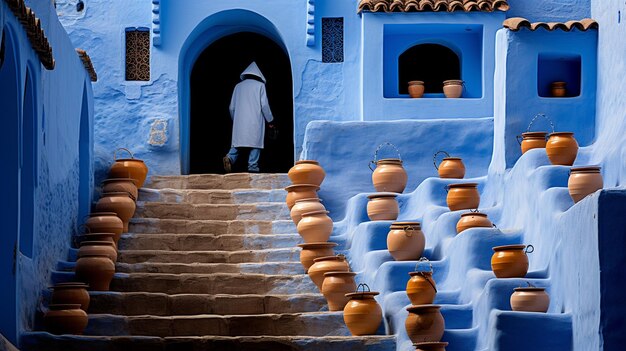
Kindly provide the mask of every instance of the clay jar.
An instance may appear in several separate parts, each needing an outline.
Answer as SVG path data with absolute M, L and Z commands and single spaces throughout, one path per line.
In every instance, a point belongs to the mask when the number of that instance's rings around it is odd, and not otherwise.
M 81 335 L 88 324 L 88 317 L 85 311 L 82 310 L 80 304 L 58 304 L 54 305 L 49 305 L 49 311 L 45 313 L 44 320 L 47 331 L 53 334 L 70 334 Z
M 546 148 L 546 138 L 547 132 L 527 132 L 522 134 L 522 138 L 520 143 L 522 154 L 526 152 L 531 149 L 540 148 Z M 519 142 L 519 135 L 518 140 Z
M 549 138 L 546 144 L 546 152 L 550 162 L 554 165 L 562 165 L 569 166 L 573 165 L 577 155 L 578 149 L 578 144 L 572 132 L 557 132 L 549 134 Z
M 603 188 L 603 180 L 600 171 L 600 167 L 594 166 L 589 166 L 587 167 L 577 167 L 571 169 L 568 183 L 568 187 L 570 195 L 576 204 L 585 197 L 593 193 L 598 190 Z
M 136 185 L 136 180 L 129 178 L 111 178 L 103 181 L 102 192 L 106 193 L 117 192 L 124 192 L 128 193 L 131 198 L 135 201 L 138 199 L 138 189 Z
M 422 255 L 425 245 L 425 238 L 424 234 L 421 230 L 421 226 L 419 222 L 393 222 L 387 237 L 387 246 L 390 253 L 396 261 L 418 260 Z
M 361 283 L 355 292 L 345 294 L 346 297 L 350 299 L 345 306 L 343 310 L 343 317 L 346 324 L 352 335 L 356 336 L 369 335 L 375 334 L 382 321 L 382 310 L 380 306 L 373 297 L 379 294 L 378 292 L 370 292 L 368 286 L 368 291 L 359 292 L 360 287 L 364 286 L 363 291 L 367 285 Z
M 461 80 L 447 80 L 443 82 L 443 91 L 446 98 L 457 98 L 461 97 L 463 90 L 464 82 Z
M 331 218 L 327 215 L 329 211 L 322 210 L 318 211 L 315 211 L 302 214 L 302 218 L 297 226 L 297 230 L 301 237 L 304 239 L 305 243 L 322 242 L 328 241 L 333 229 L 333 223 Z
M 507 245 L 503 246 L 498 246 L 493 248 L 494 252 L 491 261 L 492 270 L 497 278 L 524 278 L 527 272 L 529 265 L 527 254 L 534 251 L 534 247 L 531 245 Z
M 408 335 L 412 342 L 416 343 L 421 342 L 436 342 L 440 341 L 443 335 L 445 326 L 444 320 L 439 305 L 413 305 L 407 308 L 409 314 L 405 322 L 405 326 Z
M 405 189 L 408 177 L 401 160 L 396 158 L 391 158 L 387 159 L 382 159 L 375 162 L 371 161 L 376 167 L 373 171 L 372 178 L 373 184 L 377 192 L 385 192 L 402 193 Z
M 109 241 L 83 241 L 80 245 L 78 252 L 78 258 L 88 255 L 105 255 L 109 258 L 114 262 L 118 261 L 117 260 L 117 251 L 114 246 L 114 243 Z
M 354 278 L 356 274 L 355 272 L 340 271 L 333 271 L 324 273 L 324 278 L 321 290 L 328 303 L 329 311 L 342 311 L 350 299 L 350 298 L 345 295 L 355 291 L 357 286 Z
M 135 212 L 136 206 L 134 201 L 130 197 L 128 193 L 122 192 L 114 192 L 112 193 L 103 193 L 101 198 L 98 201 L 96 205 L 96 210 L 106 212 L 115 212 L 122 221 L 123 223 L 123 232 L 128 232 L 128 224 Z
M 451 211 L 466 209 L 475 209 L 479 207 L 480 200 L 480 196 L 477 188 L 478 184 L 476 183 L 461 183 L 457 184 L 452 184 L 448 185 L 447 190 L 448 192 L 446 200 L 448 206 Z
M 298 244 L 297 246 L 301 247 L 302 249 L 300 253 L 300 260 L 306 272 L 313 265 L 316 258 L 332 256 L 335 254 L 333 248 L 338 244 L 329 242 L 313 242 L 315 243 Z
M 115 234 L 113 233 L 87 233 L 89 234 L 84 234 L 79 236 L 78 238 L 80 243 L 85 242 L 90 242 L 94 241 L 103 242 L 101 241 L 112 243 L 113 247 L 117 249 L 117 246 L 115 242 Z
M 521 287 L 513 289 L 515 291 L 511 296 L 510 301 L 511 307 L 513 311 L 538 312 L 546 313 L 549 307 L 550 300 L 548 295 L 545 291 L 545 288 L 533 287 Z
M 85 224 L 89 229 L 93 233 L 115 233 L 114 242 L 118 243 L 122 233 L 124 229 L 124 225 L 123 221 L 119 218 L 115 212 L 95 212 L 90 214 Z
M 367 205 L 367 212 L 368 216 L 372 221 L 385 220 L 393 220 L 397 219 L 399 212 L 399 207 L 398 203 L 396 199 L 397 195 L 396 193 L 376 193 L 368 196 L 369 201 Z
M 461 158 L 455 157 L 445 157 L 442 161 L 437 169 L 440 178 L 447 178 L 460 179 L 464 178 L 466 170 Z
M 551 88 L 551 96 L 554 97 L 565 97 L 567 93 L 566 86 L 567 83 L 562 81 L 556 81 L 558 82 L 553 82 L 550 84 Z
M 91 290 L 96 291 L 108 291 L 110 283 L 115 273 L 115 264 L 107 255 L 99 254 L 86 254 L 79 258 L 76 264 L 75 270 L 76 278 L 79 280 L 88 284 Z
M 457 223 L 456 228 L 458 234 L 465 230 L 470 228 L 479 227 L 492 228 L 493 224 L 488 218 L 487 214 L 479 212 L 469 212 L 462 214 L 460 219 Z
M 446 342 L 422 342 L 420 343 L 414 343 L 413 345 L 416 349 L 416 351 L 446 351 L 445 347 L 450 343 Z
M 317 190 L 318 191 L 320 186 L 313 184 L 300 184 L 298 185 L 291 185 L 285 188 L 288 193 L 286 197 L 286 203 L 290 211 L 294 206 L 296 201 L 302 199 L 318 198 Z
M 144 162 L 139 159 L 135 159 L 131 151 L 125 148 L 120 148 L 114 152 L 114 156 L 115 162 L 109 170 L 109 178 L 131 178 L 135 180 L 137 188 L 141 188 L 144 184 L 148 173 L 148 169 Z M 117 151 L 121 151 L 119 150 L 126 151 L 130 156 L 130 158 L 122 159 L 117 159 Z
M 324 211 L 326 210 L 324 206 L 319 198 L 309 198 L 297 200 L 292 208 L 291 207 L 290 215 L 293 221 L 297 226 L 300 221 L 303 213 L 323 210 Z
M 408 91 L 411 98 L 420 98 L 423 96 L 425 89 L 424 82 L 422 81 L 409 81 L 408 84 Z
M 320 186 L 323 181 L 325 177 L 325 172 L 318 162 L 313 160 L 301 160 L 296 162 L 294 166 L 289 170 L 288 175 L 293 185 L 306 184 L 311 184 L 315 185 Z
M 88 285 L 78 282 L 69 282 L 65 283 L 59 283 L 50 288 L 53 290 L 50 303 L 55 305 L 62 304 L 79 304 L 82 310 L 87 311 L 90 303 L 90 296 L 87 291 Z
M 433 304 L 437 291 L 435 282 L 432 276 L 432 272 L 415 271 L 409 273 L 411 278 L 407 281 L 406 292 L 408 297 L 413 305 Z
M 321 257 L 314 259 L 314 264 L 309 268 L 307 273 L 316 286 L 321 290 L 324 279 L 324 273 L 334 271 L 349 271 L 350 269 L 348 262 L 345 260 L 345 256 L 341 255 L 334 256 Z

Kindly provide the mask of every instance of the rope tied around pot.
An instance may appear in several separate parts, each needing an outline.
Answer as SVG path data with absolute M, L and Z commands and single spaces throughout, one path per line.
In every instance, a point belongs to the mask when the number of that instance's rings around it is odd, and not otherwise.
M 396 152 L 399 160 L 402 162 L 402 159 L 399 150 L 395 145 L 390 142 L 385 142 L 381 144 L 377 147 L 377 148 L 374 155 L 374 160 L 370 161 L 369 165 L 368 166 L 372 172 L 374 171 L 378 161 L 378 152 L 385 146 L 391 146 Z M 372 165 L 374 165 L 374 168 L 372 168 Z
M 445 151 L 441 150 L 435 153 L 433 157 L 433 163 L 436 169 L 436 170 L 440 170 L 439 169 L 437 165 L 437 156 L 442 153 L 448 158 L 450 157 L 450 154 Z

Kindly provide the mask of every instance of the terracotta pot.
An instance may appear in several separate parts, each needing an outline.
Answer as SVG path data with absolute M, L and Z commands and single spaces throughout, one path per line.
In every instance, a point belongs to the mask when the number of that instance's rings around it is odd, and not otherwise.
M 418 305 L 433 304 L 437 291 L 435 282 L 432 276 L 432 271 L 430 272 L 415 271 L 409 273 L 411 278 L 407 281 L 406 292 L 408 297 L 413 305 Z
M 309 198 L 307 199 L 303 199 L 297 200 L 292 208 L 291 207 L 290 215 L 293 221 L 297 226 L 300 221 L 303 213 L 323 210 L 324 212 L 326 209 L 319 198 Z
M 373 170 L 372 179 L 375 188 L 377 192 L 385 192 L 402 193 L 405 189 L 408 178 L 406 171 L 403 167 L 403 162 L 399 159 L 392 158 L 388 159 L 383 159 L 376 161 L 371 161 L 370 165 L 370 169 L 372 169 L 371 165 L 373 164 L 377 167 Z
M 335 254 L 333 248 L 338 244 L 330 242 L 313 242 L 315 243 L 298 244 L 297 246 L 301 247 L 302 249 L 300 253 L 300 260 L 306 273 L 313 264 L 316 258 L 332 256 Z
M 413 345 L 416 349 L 416 351 L 446 351 L 445 347 L 448 346 L 448 342 L 422 342 L 420 343 L 414 343 Z
M 329 311 L 342 311 L 347 303 L 351 299 L 345 295 L 355 291 L 357 286 L 354 278 L 357 274 L 355 272 L 341 271 L 333 271 L 324 273 L 324 278 L 321 290 L 328 303 Z
M 409 81 L 408 84 L 408 91 L 411 98 L 420 98 L 423 96 L 425 89 L 424 82 L 422 81 Z
M 522 138 L 520 142 L 518 135 L 518 140 L 520 143 L 522 154 L 526 152 L 531 149 L 540 148 L 546 148 L 546 138 L 547 132 L 527 132 L 522 134 Z
M 438 168 L 438 173 L 440 178 L 451 178 L 460 179 L 464 178 L 466 170 L 461 158 L 453 157 L 445 157 Z
M 82 310 L 80 304 L 58 304 L 54 305 L 48 305 L 49 311 L 45 313 L 44 320 L 47 331 L 53 334 L 70 334 L 81 335 L 88 324 L 88 317 L 85 311 Z
M 79 304 L 82 310 L 87 311 L 90 303 L 90 296 L 87 291 L 88 285 L 78 282 L 70 282 L 66 283 L 59 283 L 50 288 L 53 290 L 50 303 L 55 305 L 62 304 Z
M 382 310 L 380 306 L 373 297 L 380 293 L 370 291 L 366 284 L 360 284 L 356 292 L 345 294 L 346 297 L 350 299 L 343 309 L 343 317 L 346 324 L 352 335 L 356 336 L 369 335 L 375 335 L 382 321 Z M 358 292 L 362 285 L 364 291 L 366 286 L 369 291 Z
M 425 238 L 424 234 L 421 230 L 421 226 L 419 222 L 393 222 L 387 237 L 387 244 L 388 250 L 395 260 L 399 261 L 418 260 L 422 255 L 425 245 Z
M 120 192 L 124 192 L 128 193 L 131 198 L 136 202 L 138 198 L 138 189 L 136 185 L 137 181 L 131 178 L 111 178 L 103 181 L 102 191 L 103 193 Z
M 494 253 L 491 259 L 491 263 L 492 269 L 497 278 L 524 278 L 527 272 L 529 265 L 527 254 L 534 251 L 534 247 L 531 245 L 507 245 L 503 246 L 493 247 Z
M 480 202 L 480 196 L 477 188 L 478 184 L 476 183 L 462 183 L 458 184 L 450 184 L 447 188 L 448 192 L 446 201 L 448 206 L 451 211 L 466 209 L 478 209 Z
M 128 224 L 135 212 L 136 206 L 134 201 L 130 197 L 128 193 L 122 192 L 115 192 L 113 193 L 103 193 L 101 198 L 98 201 L 96 205 L 96 210 L 106 212 L 115 212 L 122 221 L 123 223 L 123 232 L 128 232 Z
M 479 227 L 492 228 L 493 224 L 488 218 L 487 214 L 479 212 L 469 212 L 462 214 L 460 219 L 457 223 L 456 228 L 458 234 L 465 230 L 470 228 Z
M 80 245 L 78 252 L 78 258 L 88 255 L 105 255 L 110 258 L 113 262 L 117 262 L 117 251 L 115 247 L 113 242 L 107 241 L 83 241 Z
M 102 242 L 110 242 L 117 251 L 117 245 L 115 242 L 115 234 L 113 233 L 87 233 L 89 234 L 84 234 L 77 237 L 78 241 L 78 247 L 80 247 L 81 243 L 84 242 L 91 242 L 95 241 Z
M 574 133 L 570 132 L 558 132 L 549 134 L 549 138 L 546 144 L 546 152 L 550 162 L 554 165 L 561 165 L 572 166 L 577 156 L 578 148 L 578 144 L 575 138 L 573 137 Z
M 114 153 L 114 157 L 115 163 L 111 167 L 109 173 L 109 178 L 131 178 L 135 180 L 137 188 L 141 188 L 144 184 L 148 173 L 148 169 L 144 162 L 139 159 L 135 159 L 131 151 L 125 148 L 119 148 Z M 121 150 L 126 151 L 130 156 L 130 158 L 122 159 L 117 159 L 117 152 Z
M 566 82 L 559 81 L 557 82 L 552 82 L 551 85 L 551 93 L 552 97 L 564 97 L 567 95 Z
M 333 229 L 333 220 L 327 215 L 329 211 L 322 210 L 318 211 L 315 211 L 302 214 L 302 218 L 297 227 L 297 231 L 306 243 L 321 242 L 325 242 L 329 239 Z
M 76 278 L 81 281 L 89 284 L 90 290 L 97 291 L 108 291 L 110 283 L 115 273 L 115 263 L 106 255 L 87 254 L 79 258 L 77 261 L 75 269 Z
M 367 210 L 368 216 L 372 221 L 385 220 L 393 220 L 397 219 L 399 212 L 399 206 L 397 200 L 396 201 L 397 194 L 393 193 L 377 193 L 368 196 L 369 200 L 367 206 Z
M 461 80 L 447 80 L 443 82 L 443 89 L 444 95 L 448 98 L 457 98 L 461 97 L 463 92 L 464 82 Z
M 570 195 L 576 204 L 585 197 L 603 188 L 603 179 L 600 173 L 600 167 L 594 166 L 590 166 L 588 167 L 577 167 L 571 169 L 568 183 L 568 187 Z
M 324 279 L 324 275 L 326 272 L 337 271 L 349 271 L 350 269 L 348 262 L 345 260 L 345 256 L 341 255 L 337 255 L 335 256 L 329 256 L 317 258 L 314 259 L 314 264 L 309 268 L 307 273 L 316 286 L 321 290 Z
M 521 287 L 513 289 L 515 291 L 511 296 L 510 301 L 511 307 L 513 311 L 540 312 L 545 313 L 548 311 L 550 300 L 548 295 L 545 291 L 545 288 L 533 287 Z
M 291 185 L 285 188 L 288 193 L 286 197 L 286 203 L 290 211 L 294 206 L 296 201 L 302 199 L 318 198 L 317 192 L 319 189 L 319 185 L 309 184 L 300 184 L 298 185 Z
M 90 214 L 85 224 L 89 229 L 93 233 L 115 233 L 114 240 L 117 244 L 124 229 L 124 225 L 123 221 L 119 218 L 115 212 L 95 212 Z
M 405 326 L 409 337 L 413 343 L 424 342 L 436 342 L 440 341 L 443 335 L 445 326 L 444 319 L 440 312 L 440 305 L 413 305 L 407 308 L 409 314 L 405 322 Z
M 296 161 L 295 165 L 289 170 L 288 175 L 293 185 L 306 184 L 312 184 L 320 186 L 323 181 L 325 177 L 325 173 L 324 169 L 320 166 L 318 162 L 313 160 L 299 160 L 301 161 Z

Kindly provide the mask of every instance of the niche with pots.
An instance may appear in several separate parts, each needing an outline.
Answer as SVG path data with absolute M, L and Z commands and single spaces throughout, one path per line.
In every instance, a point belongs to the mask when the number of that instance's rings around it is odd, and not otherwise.
M 550 53 L 540 53 L 538 57 L 537 82 L 537 90 L 540 97 L 554 98 L 565 97 L 576 97 L 580 96 L 581 88 L 581 56 L 576 54 Z

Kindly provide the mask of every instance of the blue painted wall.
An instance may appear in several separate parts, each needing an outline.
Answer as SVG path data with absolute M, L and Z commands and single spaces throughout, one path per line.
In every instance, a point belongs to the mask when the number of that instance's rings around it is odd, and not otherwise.
M 507 17 L 524 17 L 534 22 L 538 21 L 551 22 L 563 22 L 575 19 L 579 19 L 591 17 L 591 0 L 543 0 L 539 1 L 519 0 L 508 0 L 511 9 L 507 13 Z
M 4 31 L 8 58 L 0 69 L 0 103 L 4 125 L 1 132 L 3 173 L 0 184 L 3 196 L 1 207 L 4 226 L 0 240 L 0 284 L 2 288 L 0 332 L 15 344 L 19 332 L 32 329 L 38 312 L 41 291 L 47 288 L 51 272 L 59 260 L 65 257 L 71 238 L 79 223 L 79 173 L 83 172 L 81 204 L 88 207 L 93 186 L 93 133 L 93 95 L 89 78 L 66 32 L 59 22 L 51 2 L 27 1 L 38 17 L 53 49 L 56 65 L 54 70 L 44 69 L 27 39 L 25 31 L 3 1 L 0 1 L 0 32 Z

